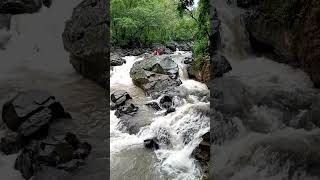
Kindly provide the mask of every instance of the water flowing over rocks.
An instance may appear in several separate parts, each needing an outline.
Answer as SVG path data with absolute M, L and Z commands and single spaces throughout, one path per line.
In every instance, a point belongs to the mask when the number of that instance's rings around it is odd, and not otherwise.
M 317 0 L 308 1 L 307 4 L 305 1 L 297 0 L 293 1 L 287 0 L 279 2 L 273 0 L 251 1 L 238 0 L 236 4 L 240 7 L 245 8 L 246 12 L 242 17 L 245 27 L 248 32 L 250 41 L 253 49 L 257 52 L 269 55 L 277 61 L 300 67 L 306 72 L 307 72 L 314 83 L 315 87 L 320 87 L 320 76 L 319 72 L 320 64 L 319 56 L 320 48 L 319 50 L 320 28 L 319 22 L 320 12 L 320 2 Z
M 107 76 L 105 73 L 109 67 L 109 56 L 110 48 L 108 44 L 109 40 L 108 31 L 108 23 L 109 19 L 107 11 L 107 5 L 109 4 L 101 0 L 83 0 L 74 10 L 71 19 L 66 22 L 65 29 L 62 35 L 63 39 L 64 47 L 70 54 L 70 61 L 74 68 L 78 72 L 84 76 L 95 81 L 104 87 L 107 87 Z

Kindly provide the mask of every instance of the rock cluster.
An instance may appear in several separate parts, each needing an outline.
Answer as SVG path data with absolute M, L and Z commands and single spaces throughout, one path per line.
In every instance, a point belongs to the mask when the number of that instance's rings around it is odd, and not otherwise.
M 38 174 L 42 175 L 41 171 L 47 167 L 52 167 L 66 171 L 72 171 L 84 164 L 84 159 L 91 153 L 91 145 L 86 142 L 80 142 L 76 135 L 68 132 L 63 138 L 59 137 L 50 137 L 49 130 L 52 123 L 57 120 L 67 120 L 72 118 L 70 114 L 64 110 L 64 108 L 56 98 L 47 92 L 38 90 L 31 90 L 33 91 L 22 92 L 12 99 L 3 105 L 2 118 L 4 123 L 8 129 L 6 135 L 0 139 L 0 150 L 7 155 L 14 154 L 20 152 L 15 162 L 15 169 L 20 171 L 22 175 L 25 179 L 29 179 L 33 176 Z

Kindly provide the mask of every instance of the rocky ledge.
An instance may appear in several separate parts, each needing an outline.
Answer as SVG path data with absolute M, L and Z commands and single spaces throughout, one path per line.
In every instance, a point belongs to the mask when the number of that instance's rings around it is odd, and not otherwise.
M 64 46 L 66 50 L 70 53 L 70 61 L 74 68 L 78 72 L 84 76 L 95 81 L 104 87 L 108 87 L 107 80 L 108 73 L 107 75 L 106 73 L 109 67 L 109 53 L 110 51 L 108 43 L 109 43 L 108 26 L 109 19 L 108 14 L 108 4 L 101 0 L 83 0 L 74 10 L 71 19 L 66 22 L 65 29 L 62 35 Z
M 7 128 L 6 131 L 5 136 L 1 138 L 0 145 L 0 151 L 6 155 L 19 153 L 14 166 L 16 170 L 20 171 L 24 179 L 29 179 L 32 177 L 35 179 L 43 179 L 43 175 L 48 173 L 48 169 L 55 172 L 50 178 L 55 178 L 60 174 L 67 175 L 85 164 L 85 160 L 91 151 L 91 145 L 86 142 L 81 142 L 76 135 L 70 132 L 66 132 L 64 136 L 51 136 L 50 131 L 51 125 L 56 121 L 67 121 L 72 118 L 70 114 L 66 112 L 60 102 L 55 97 L 44 91 L 33 90 L 21 93 L 3 105 L 2 117 L 3 121 Z
M 281 1 L 273 0 L 263 0 L 259 1 L 249 0 L 237 0 L 237 5 L 240 7 L 245 9 L 246 11 L 242 18 L 249 35 L 249 37 L 252 47 L 256 52 L 266 54 L 278 61 L 302 68 L 307 72 L 314 83 L 315 87 L 320 87 L 320 35 L 320 25 L 319 21 L 320 15 L 320 0 L 314 0 L 305 1 L 301 0 L 285 0 Z

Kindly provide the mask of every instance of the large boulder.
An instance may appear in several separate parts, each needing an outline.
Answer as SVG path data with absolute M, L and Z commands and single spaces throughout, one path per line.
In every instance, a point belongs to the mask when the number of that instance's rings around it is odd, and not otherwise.
M 122 58 L 118 55 L 120 54 L 114 53 L 111 52 L 110 55 L 110 65 L 113 66 L 119 66 L 125 63 L 127 62 Z
M 18 131 L 26 135 L 31 135 L 38 130 L 33 129 L 37 127 L 39 128 L 48 123 L 53 119 L 59 118 L 70 117 L 68 113 L 64 111 L 64 109 L 60 103 L 56 101 L 55 97 L 45 91 L 37 90 L 32 90 L 30 91 L 22 92 L 12 99 L 3 105 L 2 116 L 3 121 L 7 126 L 7 127 L 13 131 Z
M 104 87 L 108 87 L 107 80 L 107 75 L 106 73 L 109 67 L 109 51 L 110 53 L 109 45 L 108 24 L 109 20 L 108 13 L 108 3 L 102 0 L 83 0 L 74 10 L 71 19 L 67 21 L 65 27 L 64 31 L 62 35 L 64 47 L 70 54 L 70 61 L 74 68 L 78 72 L 84 76 L 93 80 L 97 82 Z
M 238 6 L 246 8 L 246 12 L 242 18 L 249 36 L 252 47 L 257 53 L 262 53 L 270 56 L 277 61 L 300 67 L 304 69 L 309 74 L 311 79 L 314 83 L 315 87 L 320 87 L 320 58 L 320 26 L 319 22 L 320 14 L 320 0 L 311 0 L 306 3 L 304 0 L 285 0 L 281 1 L 273 0 L 263 0 L 259 1 L 247 0 L 238 0 Z
M 33 13 L 38 12 L 41 8 L 43 3 L 46 7 L 50 7 L 52 2 L 52 0 L 1 0 L 0 3 L 0 13 L 3 14 L 16 14 Z
M 158 94 L 164 91 L 169 88 L 177 87 L 182 83 L 178 78 L 179 71 L 178 66 L 170 57 L 166 56 L 153 56 L 153 57 L 142 60 L 135 63 L 130 71 L 130 76 L 132 80 L 135 85 L 141 88 L 150 95 L 154 94 Z

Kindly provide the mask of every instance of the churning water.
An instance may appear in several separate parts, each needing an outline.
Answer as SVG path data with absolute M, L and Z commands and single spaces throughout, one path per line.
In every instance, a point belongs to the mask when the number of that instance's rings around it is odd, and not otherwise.
M 176 111 L 167 115 L 162 112 L 155 112 L 149 109 L 144 104 L 151 100 L 138 87 L 134 86 L 130 77 L 129 73 L 133 63 L 143 59 L 138 57 L 124 57 L 126 64 L 113 68 L 111 72 L 111 92 L 118 90 L 124 90 L 128 92 L 133 99 L 134 104 L 139 107 L 139 112 L 130 121 L 140 121 L 140 131 L 136 134 L 129 134 L 125 131 L 121 131 L 121 126 L 120 120 L 114 115 L 114 111 L 111 111 L 111 137 L 110 141 L 111 145 L 111 179 L 131 179 L 135 180 L 150 179 L 178 179 L 189 180 L 200 179 L 203 172 L 196 160 L 191 157 L 192 152 L 200 142 L 202 135 L 209 131 L 209 125 L 210 121 L 208 116 L 209 108 L 209 103 L 207 99 L 209 95 L 209 91 L 205 84 L 189 79 L 186 73 L 186 68 L 182 61 L 185 57 L 192 55 L 188 52 L 176 51 L 172 56 L 173 60 L 179 65 L 181 83 L 180 87 L 184 94 L 183 98 L 175 98 Z M 143 140 L 155 137 L 160 137 L 171 142 L 167 145 L 165 144 L 160 144 L 160 149 L 153 151 L 145 149 L 143 144 Z M 187 137 L 191 142 L 184 143 Z
M 216 140 L 211 150 L 212 178 L 219 180 L 304 180 L 319 179 L 307 173 L 304 168 L 306 165 L 304 160 L 309 158 L 306 152 L 317 152 L 319 147 L 318 142 L 320 135 L 319 128 L 309 131 L 302 129 L 297 129 L 290 127 L 284 122 L 283 117 L 287 117 L 286 121 L 292 122 L 299 117 L 299 112 L 301 113 L 306 109 L 299 109 L 297 114 L 286 116 L 286 110 L 277 107 L 277 102 L 285 101 L 293 96 L 300 97 L 305 100 L 310 96 L 314 96 L 318 91 L 312 88 L 312 83 L 306 74 L 302 71 L 291 67 L 287 65 L 278 63 L 264 57 L 257 57 L 251 54 L 247 36 L 240 19 L 241 10 L 237 9 L 234 4 L 228 5 L 225 0 L 216 0 L 215 5 L 222 24 L 221 30 L 223 45 L 222 54 L 227 57 L 233 69 L 222 78 L 216 79 L 214 86 L 218 89 L 225 91 L 225 99 L 232 98 L 240 105 L 238 113 L 222 115 L 222 124 L 219 124 L 219 118 L 211 119 L 212 133 L 217 134 L 220 128 L 225 128 L 221 134 L 216 136 Z M 267 97 L 264 101 L 272 102 L 273 106 L 256 103 L 260 100 L 261 96 Z M 273 93 L 282 95 L 279 96 L 272 96 Z M 318 158 L 316 154 L 311 155 L 311 157 Z M 295 163 L 297 157 L 300 166 Z M 239 112 L 244 109 L 244 112 Z

